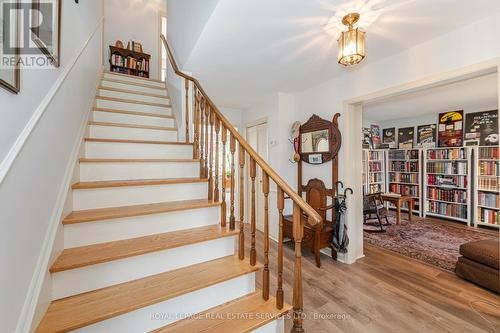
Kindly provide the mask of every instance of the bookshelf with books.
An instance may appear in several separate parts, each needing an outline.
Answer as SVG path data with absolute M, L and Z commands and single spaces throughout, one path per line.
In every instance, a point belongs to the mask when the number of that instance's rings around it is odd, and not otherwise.
M 367 174 L 367 166 L 368 160 L 367 162 L 368 156 L 368 150 L 364 149 L 362 151 L 362 179 L 363 193 L 368 193 Z
M 110 55 L 109 59 L 110 67 L 110 71 L 113 72 L 136 76 L 147 78 L 149 78 L 150 62 L 150 55 L 144 53 L 122 48 L 110 46 Z
M 385 170 L 385 150 L 368 150 L 366 156 L 367 156 L 366 179 L 366 189 L 368 194 L 386 191 Z
M 399 149 L 395 150 L 389 150 L 387 154 L 387 188 L 388 192 L 414 197 L 414 208 L 413 212 L 421 214 L 421 190 L 422 186 L 421 171 L 421 162 L 422 156 L 420 149 Z M 401 209 L 407 210 L 408 206 Z
M 499 228 L 500 224 L 500 178 L 499 155 L 499 147 L 477 147 L 475 154 L 476 159 L 474 200 L 476 208 L 474 214 L 474 226 L 480 225 Z
M 437 148 L 427 149 L 424 155 L 424 216 L 433 216 L 450 219 L 466 223 L 470 226 L 471 208 L 471 189 L 470 180 L 471 174 L 470 149 L 466 147 L 459 148 Z

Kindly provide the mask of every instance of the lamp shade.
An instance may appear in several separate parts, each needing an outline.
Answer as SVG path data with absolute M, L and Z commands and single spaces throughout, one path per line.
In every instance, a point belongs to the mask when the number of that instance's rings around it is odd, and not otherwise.
M 342 32 L 338 40 L 338 62 L 345 66 L 357 64 L 363 60 L 365 56 L 365 33 L 357 28 L 355 29 L 349 29 L 348 31 Z

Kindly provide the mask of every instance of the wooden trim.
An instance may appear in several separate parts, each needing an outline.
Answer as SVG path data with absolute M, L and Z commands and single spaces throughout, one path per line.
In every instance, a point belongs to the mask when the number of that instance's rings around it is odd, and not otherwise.
M 66 332 L 80 328 L 170 299 L 254 272 L 258 271 L 260 267 L 252 267 L 245 261 L 239 261 L 237 257 L 230 256 L 151 276 L 136 280 L 69 297 L 52 302 L 38 328 L 37 332 Z
M 102 86 L 102 85 L 98 87 L 98 89 L 124 93 L 133 94 L 151 97 L 166 99 L 170 99 L 168 96 L 164 95 L 155 94 L 132 90 L 110 87 Z
M 200 159 L 111 159 L 101 158 L 103 159 L 97 158 L 80 158 L 79 161 L 81 163 L 199 163 Z
M 170 141 L 165 141 L 143 140 L 139 140 L 117 139 L 113 139 L 93 138 L 84 138 L 84 141 L 89 142 L 97 142 L 118 143 L 125 143 L 146 144 L 155 144 L 176 145 L 193 145 L 193 143 L 178 142 Z
M 136 79 L 153 82 L 165 84 L 165 82 L 159 80 L 148 78 L 141 77 L 137 76 L 133 76 L 121 73 L 112 72 L 108 70 L 105 70 L 104 73 L 105 74 L 115 75 L 129 78 Z
M 103 77 L 102 80 L 103 81 L 113 82 L 116 83 L 129 85 L 142 87 L 147 88 L 161 90 L 166 91 L 168 90 L 164 87 L 161 87 L 153 85 L 144 84 L 133 82 L 128 81 L 124 80 L 112 79 Z
M 118 187 L 141 186 L 170 185 L 173 184 L 201 183 L 209 181 L 205 178 L 168 178 L 164 179 L 138 180 L 130 180 L 108 181 L 81 182 L 76 183 L 72 185 L 72 189 L 88 189 L 109 188 Z
M 97 94 L 96 99 L 98 99 L 112 101 L 125 103 L 136 104 L 152 106 L 160 107 L 171 108 L 171 104 L 166 104 L 149 102 L 141 101 L 126 99 L 109 97 L 98 95 Z
M 132 128 L 141 129 L 157 130 L 168 131 L 177 131 L 177 128 L 169 127 L 153 126 L 147 125 L 127 124 L 123 123 L 103 122 L 89 121 L 88 124 L 91 125 L 97 126 L 118 127 Z
M 221 204 L 219 203 L 203 199 L 196 199 L 194 200 L 175 201 L 149 204 L 137 205 L 87 210 L 79 211 L 74 211 L 64 218 L 62 222 L 64 225 L 113 219 L 129 217 L 158 214 L 162 213 L 180 211 L 218 206 Z
M 177 75 L 193 82 L 196 87 L 206 100 L 206 102 L 212 109 L 225 127 L 229 130 L 231 134 L 243 147 L 249 155 L 276 184 L 279 187 L 300 207 L 308 217 L 309 225 L 313 226 L 318 224 L 322 221 L 320 215 L 302 198 L 295 192 L 291 186 L 287 184 L 250 145 L 219 110 L 213 101 L 209 97 L 197 79 L 180 71 L 175 61 L 175 59 L 165 36 L 161 35 L 160 38 L 161 38 L 166 49 L 169 60 L 174 71 Z
M 131 115 L 143 116 L 154 117 L 171 119 L 175 119 L 175 117 L 174 116 L 166 115 L 162 115 L 153 113 L 149 113 L 134 111 L 129 111 L 116 109 L 100 108 L 95 107 L 94 109 L 93 107 L 93 111 L 106 112 L 113 113 L 117 113 Z

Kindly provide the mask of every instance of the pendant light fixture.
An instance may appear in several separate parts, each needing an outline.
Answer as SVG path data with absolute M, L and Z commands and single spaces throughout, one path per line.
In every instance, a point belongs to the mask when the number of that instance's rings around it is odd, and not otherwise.
M 365 33 L 357 28 L 353 28 L 353 25 L 358 21 L 360 16 L 359 13 L 351 13 L 343 17 L 342 22 L 344 25 L 348 26 L 348 30 L 341 33 L 338 40 L 338 62 L 345 66 L 354 65 L 362 61 L 365 56 Z

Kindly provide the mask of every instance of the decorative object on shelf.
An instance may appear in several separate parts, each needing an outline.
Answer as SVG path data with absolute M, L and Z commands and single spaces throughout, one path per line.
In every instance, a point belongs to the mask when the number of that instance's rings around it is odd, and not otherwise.
M 55 67 L 60 67 L 60 40 L 61 18 L 61 6 L 62 0 L 53 0 L 49 2 L 37 0 L 32 0 L 32 14 L 31 31 L 33 32 L 32 39 L 42 53 L 46 55 L 47 57 Z
M 498 110 L 492 110 L 486 111 L 465 114 L 465 145 L 469 146 L 473 145 L 488 146 L 498 146 L 499 142 L 498 123 Z
M 398 144 L 400 149 L 411 149 L 413 148 L 414 134 L 414 127 L 407 127 L 405 128 L 400 128 L 398 131 Z
M 150 62 L 150 55 L 145 53 L 137 52 L 127 49 L 120 48 L 113 46 L 109 46 L 110 50 L 110 57 L 109 61 L 110 65 L 110 71 L 124 74 L 142 77 L 149 78 Z
M 354 29 L 353 25 L 358 21 L 360 17 L 359 13 L 351 13 L 343 17 L 342 22 L 344 25 L 348 26 L 348 30 L 341 33 L 338 39 L 338 63 L 346 66 L 358 64 L 360 62 L 365 58 L 365 33 L 357 28 Z
M 15 94 L 19 93 L 20 89 L 20 41 L 21 36 L 20 33 L 20 23 L 21 17 L 20 15 L 21 11 L 19 10 L 21 1 L 16 1 L 3 4 L 3 9 L 12 11 L 15 15 L 8 15 L 8 20 L 14 19 L 14 22 L 7 21 L 0 24 L 0 38 L 5 45 L 0 46 L 0 59 L 7 59 L 9 62 L 11 57 L 12 57 L 16 65 L 7 67 L 0 65 L 0 86 Z M 15 38 L 15 41 L 10 40 L 11 36 Z M 15 47 L 6 47 L 6 45 L 12 45 Z M 12 28 L 16 31 L 11 31 Z
M 374 149 L 372 138 L 371 128 L 365 128 L 367 127 L 363 128 L 362 138 L 363 148 L 366 149 Z
M 123 50 L 124 46 L 124 45 L 122 41 L 120 40 L 118 40 L 116 41 L 114 46 L 117 48 L 122 48 Z
M 142 45 L 141 43 L 137 42 L 133 42 L 133 49 L 135 52 L 139 52 L 141 53 L 143 52 Z
M 371 135 L 373 144 L 373 148 L 376 149 L 380 148 L 381 140 L 380 132 L 380 128 L 379 125 L 371 125 L 370 127 L 371 131 Z
M 463 139 L 463 110 L 455 111 L 440 113 L 438 123 L 438 147 L 461 147 Z
M 417 147 L 428 148 L 434 148 L 436 145 L 436 125 L 434 124 L 430 124 L 428 125 L 421 125 L 417 127 Z
M 396 148 L 396 137 L 395 132 L 396 134 L 396 130 L 393 126 L 392 128 L 383 129 L 382 134 L 383 132 L 383 144 L 389 145 L 388 146 L 388 148 Z

